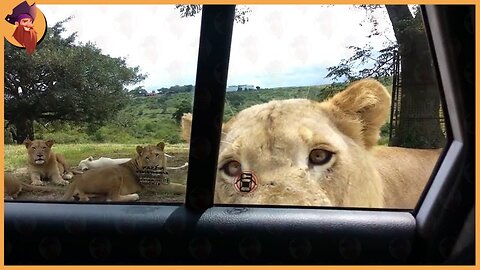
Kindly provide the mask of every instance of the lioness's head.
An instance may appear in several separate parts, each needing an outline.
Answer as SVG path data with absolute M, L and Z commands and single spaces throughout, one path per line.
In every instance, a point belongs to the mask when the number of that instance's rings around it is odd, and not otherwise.
M 83 170 L 88 170 L 88 168 L 89 164 L 95 159 L 91 156 L 85 159 L 80 161 L 78 167 L 80 170 L 85 171 Z
M 27 156 L 29 163 L 38 165 L 42 165 L 43 164 L 49 159 L 51 151 L 51 148 L 55 141 L 51 140 L 35 140 L 31 141 L 30 139 L 25 139 L 24 142 L 25 147 L 26 145 L 27 151 Z
M 377 142 L 381 125 L 385 122 L 390 106 L 390 97 L 386 89 L 377 81 L 370 79 L 365 79 L 352 84 L 329 100 L 321 102 L 304 99 L 279 100 L 253 106 L 240 112 L 223 126 L 223 132 L 218 163 L 215 198 L 215 203 L 250 204 L 279 204 L 331 206 L 383 207 L 383 187 L 380 177 L 372 165 L 368 151 Z M 183 135 L 190 133 L 191 115 L 183 115 Z
M 136 146 L 137 157 L 136 155 L 135 159 L 138 169 L 142 170 L 148 168 L 165 168 L 165 156 L 164 149 L 165 145 L 164 142 L 161 142 L 156 145 L 149 145 L 144 147 L 140 146 Z

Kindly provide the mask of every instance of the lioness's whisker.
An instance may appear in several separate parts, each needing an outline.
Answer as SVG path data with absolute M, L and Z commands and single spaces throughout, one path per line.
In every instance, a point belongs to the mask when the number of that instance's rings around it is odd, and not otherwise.
M 224 143 L 232 145 L 233 143 L 232 142 L 224 141 L 223 140 L 219 142 Z

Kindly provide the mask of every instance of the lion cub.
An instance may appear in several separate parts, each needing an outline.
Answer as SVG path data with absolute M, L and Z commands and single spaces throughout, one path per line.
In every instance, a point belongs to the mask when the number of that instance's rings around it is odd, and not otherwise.
M 135 201 L 139 199 L 138 191 L 142 190 L 142 186 L 139 182 L 137 172 L 152 167 L 165 167 L 164 142 L 154 145 L 150 145 L 145 147 L 139 146 L 136 147 L 136 156 L 126 163 L 93 169 L 86 171 L 81 175 L 76 176 L 64 195 L 63 200 L 70 200 L 77 193 L 81 201 L 89 201 L 88 195 L 105 195 L 108 201 Z
M 68 170 L 68 166 L 64 156 L 58 153 L 54 153 L 51 149 L 55 141 L 51 140 L 32 140 L 27 139 L 23 142 L 27 149 L 28 169 L 31 179 L 31 185 L 45 185 L 41 180 L 50 179 L 56 184 L 61 185 L 66 185 L 70 182 L 64 180 L 70 180 L 74 175 Z

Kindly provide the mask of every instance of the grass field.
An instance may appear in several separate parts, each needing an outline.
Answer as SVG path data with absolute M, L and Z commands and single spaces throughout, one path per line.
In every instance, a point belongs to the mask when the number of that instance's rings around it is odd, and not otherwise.
M 90 156 L 96 158 L 100 157 L 121 158 L 132 157 L 135 153 L 136 144 L 99 144 L 92 143 L 88 144 L 54 144 L 53 151 L 61 153 L 65 156 L 70 166 L 75 166 L 82 160 Z M 5 150 L 4 154 L 5 164 L 4 169 L 8 171 L 12 171 L 26 166 L 26 149 L 24 145 L 5 145 Z M 188 153 L 188 144 L 175 144 L 171 145 L 167 144 L 165 150 L 166 154 L 183 153 Z
M 81 160 L 91 156 L 95 158 L 104 157 L 119 158 L 132 157 L 135 153 L 136 144 L 54 144 L 53 151 L 64 154 L 71 168 L 76 168 Z M 26 167 L 27 162 L 26 155 L 26 148 L 22 145 L 5 145 L 5 171 L 13 172 L 19 180 L 29 183 L 29 176 Z M 162 186 L 149 186 L 139 193 L 141 202 L 183 202 L 184 198 L 184 190 L 178 188 L 178 186 L 160 185 Z M 188 162 L 188 144 L 167 144 L 164 152 L 174 157 L 167 159 L 167 167 L 173 167 L 180 166 Z M 55 201 L 62 197 L 65 188 L 60 188 L 51 192 L 22 192 L 17 200 L 30 200 Z M 168 170 L 168 177 L 172 183 L 185 184 L 187 175 L 187 168 L 176 170 Z M 53 186 L 49 182 L 46 186 Z

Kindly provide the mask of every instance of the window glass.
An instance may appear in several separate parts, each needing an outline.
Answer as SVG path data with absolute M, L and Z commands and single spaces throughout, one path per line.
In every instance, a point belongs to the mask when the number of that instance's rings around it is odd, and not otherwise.
M 217 174 L 215 200 L 216 204 L 252 204 L 392 208 L 411 209 L 415 207 L 446 141 L 446 130 L 437 81 L 420 11 L 416 6 L 283 5 L 253 5 L 242 8 L 248 12 L 236 12 L 244 19 L 234 25 L 222 137 Z
M 200 11 L 185 17 L 185 9 L 171 5 L 38 5 L 33 27 L 38 33 L 36 48 L 32 54 L 13 41 L 5 42 L 5 109 L 4 113 L 6 200 L 72 200 L 162 202 L 183 202 L 188 164 L 188 144 L 182 139 L 180 129 L 181 115 L 191 112 L 197 60 L 200 28 Z M 13 20 L 19 16 L 11 13 Z M 23 190 L 18 193 L 21 182 Z

